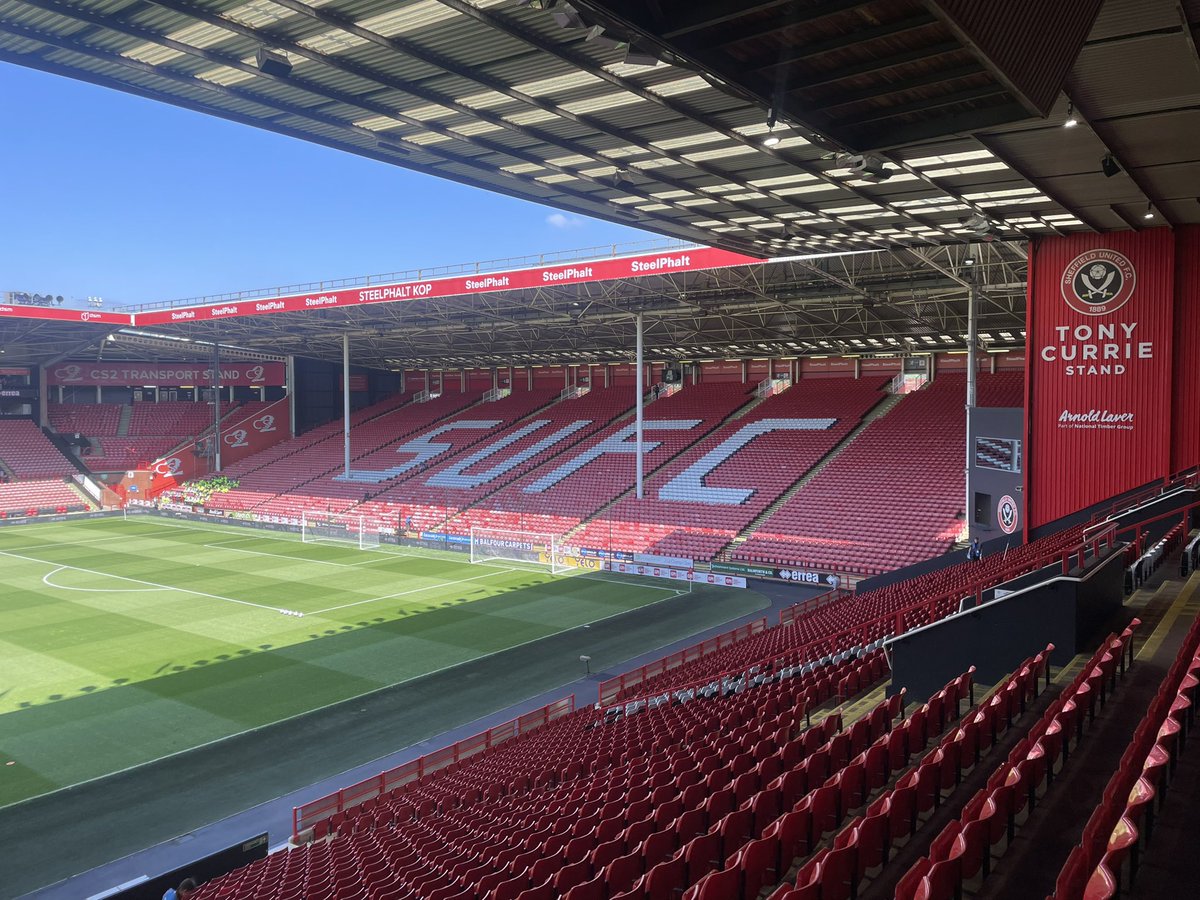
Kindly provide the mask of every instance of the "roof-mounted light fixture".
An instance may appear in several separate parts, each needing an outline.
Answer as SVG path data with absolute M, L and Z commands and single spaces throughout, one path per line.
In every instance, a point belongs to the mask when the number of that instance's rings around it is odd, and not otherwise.
M 762 145 L 768 147 L 773 147 L 778 145 L 781 141 L 781 137 L 773 133 L 777 120 L 777 113 L 776 109 L 773 105 L 768 112 L 767 122 L 768 134 L 762 141 Z
M 1078 120 L 1075 114 L 1073 103 L 1069 101 L 1066 119 L 1063 123 L 1063 127 L 1072 128 L 1078 125 Z
M 1112 153 L 1108 151 L 1101 161 L 1101 170 L 1106 177 L 1112 177 L 1120 173 L 1122 169 Z

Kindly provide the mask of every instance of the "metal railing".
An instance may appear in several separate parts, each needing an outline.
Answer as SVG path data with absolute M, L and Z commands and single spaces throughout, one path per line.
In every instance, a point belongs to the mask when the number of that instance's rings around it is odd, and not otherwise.
M 433 752 L 293 809 L 293 841 L 297 840 L 301 833 L 320 821 L 358 806 L 367 801 L 379 798 L 396 789 L 420 780 L 426 776 L 486 752 L 508 741 L 539 729 L 575 712 L 575 696 L 571 695 Z

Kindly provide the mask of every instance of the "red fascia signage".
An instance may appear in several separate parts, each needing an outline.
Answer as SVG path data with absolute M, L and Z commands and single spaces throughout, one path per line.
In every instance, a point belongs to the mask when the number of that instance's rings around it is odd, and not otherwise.
M 683 250 L 628 257 L 580 262 L 518 270 L 380 285 L 359 286 L 351 289 L 140 312 L 134 316 L 136 326 L 155 325 L 292 312 L 475 294 L 621 279 L 760 263 L 765 260 L 715 248 L 694 248 Z
M 1169 474 L 1171 429 L 1174 238 L 1169 228 L 1139 232 L 1042 238 L 1033 244 L 1030 261 L 1030 299 L 1027 312 L 1028 354 L 1031 391 L 1028 405 L 1030 526 L 1035 527 Z
M 52 386 L 132 386 L 145 385 L 168 386 L 190 385 L 209 386 L 212 381 L 211 367 L 191 361 L 104 361 L 68 360 L 47 368 L 47 383 Z M 282 385 L 286 379 L 285 364 L 281 362 L 233 362 L 221 364 L 221 386 L 249 386 Z
M 57 321 L 62 321 L 123 326 L 128 327 L 133 325 L 133 316 L 127 313 L 107 312 L 56 307 L 45 307 L 5 304 L 0 306 L 0 317 L 5 317 Z

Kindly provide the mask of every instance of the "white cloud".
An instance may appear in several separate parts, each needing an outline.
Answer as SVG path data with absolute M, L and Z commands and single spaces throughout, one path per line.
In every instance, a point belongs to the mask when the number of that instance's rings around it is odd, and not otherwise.
M 556 212 L 546 216 L 546 221 L 550 226 L 560 229 L 568 229 L 582 227 L 585 223 L 583 219 L 578 217 L 566 215 L 560 212 Z

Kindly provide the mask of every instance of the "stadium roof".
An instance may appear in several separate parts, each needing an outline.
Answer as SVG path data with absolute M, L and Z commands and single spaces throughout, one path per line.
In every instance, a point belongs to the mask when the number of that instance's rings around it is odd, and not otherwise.
M 998 242 L 758 260 L 707 248 L 660 244 L 483 263 L 246 292 L 103 312 L 0 306 L 0 345 L 9 348 L 5 363 L 36 363 L 67 356 L 174 357 L 210 354 L 213 341 L 269 357 L 291 354 L 339 360 L 344 333 L 350 335 L 354 363 L 380 368 L 500 366 L 627 359 L 634 342 L 634 313 L 646 312 L 646 348 L 651 358 L 698 359 L 963 349 L 965 345 L 967 289 L 973 278 L 981 284 L 980 330 L 988 347 L 1021 347 L 1024 342 L 1026 260 L 1023 244 Z
M 1030 0 L 855 0 L 644 2 L 638 0 L 115 0 L 0 0 L 0 59 L 74 77 L 354 152 L 412 169 L 696 242 L 760 256 L 962 241 L 987 226 L 1006 239 L 1059 232 L 1140 227 L 1147 211 L 1169 224 L 1200 221 L 1196 187 L 1200 180 L 1200 60 L 1195 49 L 1200 0 L 1084 0 L 1062 5 Z M 1108 153 L 1122 172 L 1106 178 L 1100 162 Z M 1080 125 L 1064 130 L 1069 104 Z
M 401 303 L 155 324 L 165 334 L 240 344 L 257 352 L 337 357 L 343 332 L 351 331 L 356 362 L 380 367 L 486 365 L 625 355 L 632 342 L 632 311 L 649 311 L 648 351 L 691 358 L 868 350 L 903 345 L 962 346 L 968 281 L 978 276 L 985 286 L 981 332 L 1016 346 L 1024 320 L 1025 239 L 1040 235 L 1200 222 L 1200 57 L 1197 53 L 1200 0 L 1085 0 L 1062 5 L 1033 0 L 700 0 L 408 0 L 0 0 L 0 60 L 59 73 L 500 192 L 658 232 L 675 240 L 664 249 L 709 245 L 770 262 L 417 298 Z M 0 347 L 38 362 L 91 334 L 93 347 L 114 325 L 0 319 Z M 534 259 L 463 267 L 461 273 L 512 270 L 548 263 Z M 276 289 L 207 299 L 225 303 L 289 293 Z M 554 261 L 595 260 L 637 251 L 613 248 Z M 397 282 L 438 276 L 427 271 L 383 276 Z M 379 284 L 377 278 L 345 280 L 345 286 Z

